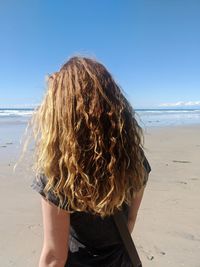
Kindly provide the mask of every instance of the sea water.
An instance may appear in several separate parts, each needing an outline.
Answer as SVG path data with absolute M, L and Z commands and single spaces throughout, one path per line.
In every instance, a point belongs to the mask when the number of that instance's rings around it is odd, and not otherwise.
M 200 124 L 200 109 L 137 109 L 136 112 L 136 117 L 138 120 L 139 124 L 143 127 L 169 126 L 186 125 Z
M 198 109 L 135 109 L 136 117 L 139 124 L 143 127 L 170 126 L 183 125 L 200 124 L 200 108 Z M 5 123 L 7 124 L 11 123 L 15 123 L 26 124 L 31 117 L 33 113 L 33 109 L 8 109 L 0 108 L 0 124 Z

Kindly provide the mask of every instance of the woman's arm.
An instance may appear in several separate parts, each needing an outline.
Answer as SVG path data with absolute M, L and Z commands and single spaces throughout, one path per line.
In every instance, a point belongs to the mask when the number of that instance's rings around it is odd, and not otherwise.
M 132 233 L 135 223 L 137 216 L 138 211 L 141 203 L 145 187 L 144 185 L 141 190 L 140 188 L 140 191 L 136 193 L 136 194 L 132 201 L 129 211 L 128 218 L 128 228 L 130 233 Z
M 62 209 L 58 210 L 57 206 L 49 202 L 44 198 L 42 196 L 41 205 L 42 203 L 43 226 L 44 237 L 43 244 L 43 248 L 41 254 L 39 263 L 39 267 L 64 267 L 67 260 L 68 250 L 69 229 L 70 227 L 70 214 Z

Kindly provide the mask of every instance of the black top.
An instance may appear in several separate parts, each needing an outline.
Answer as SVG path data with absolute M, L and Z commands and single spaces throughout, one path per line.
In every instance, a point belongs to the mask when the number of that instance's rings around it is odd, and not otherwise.
M 75 212 L 70 214 L 70 237 L 68 259 L 65 266 L 66 267 L 133 267 L 123 245 L 118 231 L 116 227 L 112 216 L 108 216 L 103 219 L 99 216 L 84 212 Z M 44 175 L 40 175 L 38 179 L 34 179 L 31 187 L 45 197 L 51 202 L 57 206 L 58 206 L 59 202 L 58 197 L 57 199 L 51 191 L 46 197 L 44 193 L 44 188 L 48 179 Z M 147 174 L 144 179 L 144 183 L 145 185 L 148 179 L 148 175 L 151 170 L 151 168 L 145 156 L 144 157 L 144 166 L 146 170 Z M 123 209 L 126 219 L 128 219 L 128 213 L 129 207 L 124 203 Z

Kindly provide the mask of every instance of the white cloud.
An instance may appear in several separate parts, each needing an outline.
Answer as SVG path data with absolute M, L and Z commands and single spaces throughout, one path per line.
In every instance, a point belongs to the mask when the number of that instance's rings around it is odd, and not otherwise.
M 162 103 L 158 106 L 163 107 L 179 107 L 194 106 L 200 106 L 200 101 L 189 101 L 187 102 L 181 101 L 173 103 Z

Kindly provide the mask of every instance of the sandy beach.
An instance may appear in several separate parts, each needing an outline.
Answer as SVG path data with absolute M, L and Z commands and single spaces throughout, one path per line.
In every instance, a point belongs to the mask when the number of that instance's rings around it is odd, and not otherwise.
M 145 130 L 145 139 L 146 155 L 151 165 L 152 169 L 139 212 L 137 221 L 132 235 L 142 260 L 144 267 L 200 267 L 200 255 L 199 257 L 200 245 L 200 170 L 199 162 L 200 154 L 200 126 L 184 126 L 162 127 L 149 128 Z M 21 133 L 24 128 L 24 124 L 7 124 L 5 123 L 0 125 L 0 175 L 1 183 L 0 192 L 1 204 L 0 223 L 0 256 L 1 262 L 0 266 L 7 267 L 36 267 L 38 262 L 42 244 L 42 221 L 40 207 L 40 198 L 38 194 L 31 189 L 30 185 L 33 178 L 33 174 L 31 170 L 32 162 L 31 149 L 13 174 L 13 167 L 19 156 L 20 150 L 19 138 Z

